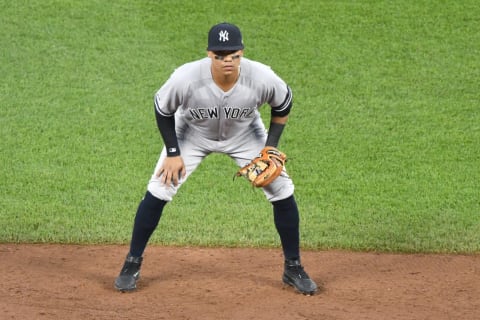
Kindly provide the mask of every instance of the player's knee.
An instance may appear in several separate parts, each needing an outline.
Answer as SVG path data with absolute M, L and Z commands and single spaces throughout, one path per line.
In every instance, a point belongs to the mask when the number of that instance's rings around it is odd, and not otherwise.
M 155 197 L 161 200 L 168 202 L 172 201 L 173 198 L 177 192 L 177 188 L 176 188 L 172 186 L 168 186 L 164 185 L 159 182 L 155 181 L 156 182 L 150 182 L 148 185 L 147 190 Z
M 268 186 L 264 188 L 264 192 L 266 197 L 268 201 L 272 202 L 282 200 L 287 198 L 294 194 L 294 185 L 292 181 L 289 177 L 280 176 Z

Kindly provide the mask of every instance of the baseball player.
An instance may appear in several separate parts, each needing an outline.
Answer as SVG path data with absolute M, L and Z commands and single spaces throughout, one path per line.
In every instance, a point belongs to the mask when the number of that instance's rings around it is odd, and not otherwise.
M 266 65 L 243 57 L 244 45 L 239 27 L 229 23 L 220 23 L 212 27 L 208 34 L 207 57 L 183 65 L 177 68 L 154 96 L 154 105 L 156 120 L 164 145 L 143 199 L 140 203 L 135 217 L 129 251 L 119 275 L 115 281 L 115 288 L 123 292 L 135 290 L 143 258 L 143 254 L 150 237 L 158 225 L 164 206 L 171 201 L 179 189 L 206 156 L 213 152 L 227 154 L 241 167 L 255 158 L 265 146 L 276 148 L 292 107 L 292 92 L 288 85 Z M 263 188 L 264 194 L 273 207 L 274 223 L 280 237 L 284 258 L 283 282 L 307 296 L 317 292 L 317 285 L 306 273 L 300 261 L 299 236 L 299 214 L 294 195 L 294 184 L 284 169 L 277 178 Z M 271 107 L 271 116 L 268 134 L 260 116 L 259 108 L 266 103 Z

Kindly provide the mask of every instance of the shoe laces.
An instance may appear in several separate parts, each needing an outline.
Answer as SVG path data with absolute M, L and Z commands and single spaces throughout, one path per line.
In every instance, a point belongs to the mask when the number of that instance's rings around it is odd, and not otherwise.
M 136 268 L 137 269 L 133 263 L 126 263 L 122 270 L 122 274 L 128 275 L 132 275 L 136 272 Z
M 138 272 L 140 268 L 141 262 L 136 260 L 132 261 L 132 259 L 128 259 L 128 257 L 121 271 L 121 274 L 126 275 L 133 275 Z
M 295 276 L 296 276 L 301 279 L 309 279 L 309 278 L 308 274 L 304 271 L 304 269 L 302 265 L 295 265 L 291 266 L 287 266 L 288 271 L 289 271 L 295 274 Z

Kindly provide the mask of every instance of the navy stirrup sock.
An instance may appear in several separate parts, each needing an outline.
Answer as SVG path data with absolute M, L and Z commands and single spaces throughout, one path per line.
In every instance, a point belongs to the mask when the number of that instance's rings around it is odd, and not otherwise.
M 291 260 L 295 260 L 300 258 L 299 239 L 299 214 L 297 205 L 293 195 L 288 198 L 278 201 L 272 202 L 274 215 L 275 226 L 280 237 L 285 258 Z
M 130 246 L 130 254 L 135 257 L 141 257 L 145 249 L 149 239 L 158 225 L 164 207 L 167 202 L 154 197 L 151 193 L 147 191 L 144 198 L 140 203 L 138 207 L 134 222 L 134 224 Z

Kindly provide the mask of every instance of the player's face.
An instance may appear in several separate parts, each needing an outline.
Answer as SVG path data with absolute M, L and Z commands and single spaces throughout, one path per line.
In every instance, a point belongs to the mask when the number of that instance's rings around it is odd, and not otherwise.
M 208 51 L 208 55 L 212 60 L 212 72 L 226 76 L 233 74 L 234 76 L 238 75 L 238 71 L 240 63 L 241 58 L 243 55 L 243 50 L 236 51 Z

